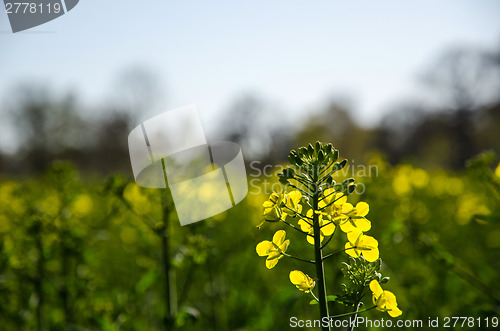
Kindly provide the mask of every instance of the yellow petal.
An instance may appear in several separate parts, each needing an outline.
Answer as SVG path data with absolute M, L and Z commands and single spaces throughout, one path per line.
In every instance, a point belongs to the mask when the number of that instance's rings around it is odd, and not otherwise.
M 354 230 L 356 231 L 352 231 L 348 233 L 347 234 L 347 239 L 354 245 L 356 245 L 359 237 L 362 235 L 362 232 L 358 230 Z
M 353 220 L 348 218 L 342 221 L 341 220 L 340 226 L 341 230 L 345 233 L 349 233 L 355 231 L 360 231 L 355 225 L 354 221 Z
M 324 190 L 323 194 L 324 198 L 322 201 L 325 201 L 325 205 L 331 202 L 334 198 L 335 194 L 335 190 L 333 188 L 329 188 L 329 189 Z
M 369 262 L 373 262 L 377 260 L 379 257 L 379 252 L 378 248 L 373 248 L 369 250 L 363 250 L 362 253 L 363 257 Z
M 383 290 L 378 281 L 374 279 L 374 280 L 371 281 L 369 285 L 370 289 L 372 292 L 375 298 L 381 297 L 380 296 L 383 292 Z
M 302 219 L 301 218 L 298 222 L 298 224 L 303 232 L 308 232 L 312 230 L 312 226 L 306 221 Z
M 256 251 L 259 256 L 264 256 L 269 255 L 269 254 L 273 247 L 273 245 L 271 242 L 266 240 L 259 243 L 256 247 Z
M 282 253 L 286 252 L 287 249 L 290 243 L 290 240 L 287 240 L 280 246 L 279 247 Z
M 364 247 L 370 247 L 377 248 L 378 246 L 378 241 L 374 238 L 370 236 L 364 235 L 361 238 L 359 245 L 359 246 Z
M 334 206 L 337 208 L 341 208 L 347 201 L 347 196 L 346 196 L 342 193 L 337 193 L 334 198 L 335 199 Z
M 316 244 L 314 242 L 314 235 L 312 231 L 306 236 L 306 239 L 308 242 L 309 243 L 312 245 Z
M 349 255 L 355 258 L 359 257 L 359 255 L 356 249 L 353 249 L 354 245 L 353 245 L 349 242 L 348 241 L 345 245 L 345 252 Z
M 290 272 L 289 276 L 290 280 L 298 289 L 303 291 L 306 293 L 310 292 L 310 291 L 314 286 L 314 282 L 308 275 L 303 273 L 303 272 L 296 270 L 294 270 Z
M 359 219 L 355 219 L 354 221 L 356 225 L 356 226 L 360 231 L 365 232 L 369 231 L 371 228 L 371 222 L 365 218 L 361 218 Z
M 283 243 L 285 239 L 286 233 L 284 230 L 279 230 L 274 234 L 273 239 L 273 243 L 277 245 L 277 246 L 281 246 Z
M 348 203 L 346 203 L 342 205 L 342 213 L 347 213 L 351 212 L 354 208 L 352 204 Z
M 327 225 L 323 225 L 321 229 L 322 234 L 325 236 L 329 236 L 333 234 L 335 230 L 335 226 L 333 222 L 329 221 L 330 222 L 325 224 Z
M 289 277 L 290 281 L 295 285 L 296 284 L 300 284 L 305 278 L 305 274 L 302 272 L 298 270 L 294 270 L 290 272 Z
M 369 205 L 365 202 L 359 202 L 356 204 L 357 216 L 365 216 L 368 214 L 369 210 Z
M 302 194 L 297 190 L 293 191 L 288 194 L 288 197 L 292 200 L 295 205 L 298 205 L 302 197 Z
M 313 210 L 311 209 L 309 209 L 306 214 L 307 217 L 312 218 L 313 216 Z
M 388 311 L 388 314 L 392 317 L 396 317 L 401 315 L 402 313 L 402 311 L 397 307 L 396 307 L 392 308 L 392 309 Z
M 276 259 L 266 259 L 266 266 L 268 269 L 272 269 L 277 264 L 279 260 L 279 258 L 274 258 Z

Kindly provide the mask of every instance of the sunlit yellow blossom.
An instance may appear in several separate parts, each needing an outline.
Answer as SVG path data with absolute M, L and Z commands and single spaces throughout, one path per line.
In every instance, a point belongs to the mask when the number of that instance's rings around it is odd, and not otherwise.
M 371 222 L 365 218 L 369 211 L 369 205 L 365 202 L 358 202 L 355 208 L 352 204 L 348 203 L 343 204 L 342 209 L 342 214 L 343 215 L 339 216 L 340 223 L 339 223 L 341 230 L 347 233 L 354 231 L 360 231 L 365 232 L 371 230 Z
M 385 311 L 392 317 L 396 317 L 401 315 L 402 311 L 397 307 L 397 303 L 395 295 L 391 291 L 383 290 L 382 288 L 377 280 L 372 280 L 369 285 L 370 288 L 373 294 L 373 302 L 377 307 L 378 310 Z
M 325 236 L 329 236 L 333 234 L 335 230 L 335 224 L 329 219 L 322 214 L 318 214 L 318 218 L 320 229 L 320 241 L 324 241 L 323 240 Z M 301 228 L 301 230 L 307 233 L 306 239 L 310 244 L 314 245 L 314 229 L 312 225 L 313 211 L 311 208 L 305 215 L 312 220 L 307 221 L 302 219 L 297 222 Z
M 314 288 L 315 284 L 314 280 L 311 277 L 304 273 L 298 270 L 294 270 L 290 272 L 289 277 L 291 282 L 300 290 L 306 292 L 304 293 L 308 293 L 310 292 L 312 288 Z
M 349 241 L 345 245 L 346 253 L 351 256 L 356 258 L 362 255 L 367 261 L 372 262 L 376 261 L 379 257 L 378 241 L 374 238 L 370 236 L 364 235 L 362 232 L 354 231 L 348 233 L 347 237 Z
M 302 196 L 301 192 L 297 190 L 292 191 L 292 192 L 285 194 L 285 206 L 282 211 L 290 215 L 294 215 L 296 213 L 300 213 L 302 210 L 302 206 L 300 203 Z
M 256 247 L 256 251 L 259 256 L 267 256 L 266 263 L 266 267 L 269 269 L 273 268 L 283 256 L 283 254 L 287 249 L 290 243 L 290 240 L 285 240 L 286 232 L 283 230 L 279 230 L 274 234 L 272 242 L 266 240 L 259 243 Z
M 271 193 L 269 199 L 263 203 L 263 215 L 266 221 L 275 222 L 286 218 L 287 215 L 293 215 L 296 213 L 300 213 L 302 209 L 300 202 L 302 196 L 299 191 L 296 190 L 289 193 L 283 193 L 279 194 L 275 192 Z

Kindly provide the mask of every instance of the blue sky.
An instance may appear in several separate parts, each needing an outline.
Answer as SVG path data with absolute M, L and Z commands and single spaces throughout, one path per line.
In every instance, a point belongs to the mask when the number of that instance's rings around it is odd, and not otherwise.
M 156 109 L 151 110 L 143 117 L 188 103 L 197 103 L 203 122 L 213 124 L 234 99 L 246 93 L 255 93 L 300 117 L 325 103 L 331 95 L 346 95 L 352 98 L 359 119 L 365 124 L 374 123 L 391 104 L 412 94 L 416 89 L 416 77 L 443 51 L 457 44 L 488 48 L 500 43 L 500 1 L 491 0 L 351 1 L 235 1 L 88 1 L 82 0 L 72 11 L 56 20 L 24 32 L 11 34 L 6 13 L 0 13 L 0 105 L 6 105 L 14 88 L 21 82 L 38 82 L 50 87 L 57 93 L 75 90 L 83 103 L 97 110 L 106 99 L 118 93 L 116 81 L 120 73 L 131 67 L 143 67 L 155 72 L 162 82 L 164 96 Z M 1 106 L 0 115 L 4 114 L 5 106 Z

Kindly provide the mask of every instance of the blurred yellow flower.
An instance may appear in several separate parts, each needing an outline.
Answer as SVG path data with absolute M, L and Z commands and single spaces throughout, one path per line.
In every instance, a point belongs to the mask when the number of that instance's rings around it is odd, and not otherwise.
M 93 207 L 93 201 L 91 197 L 89 195 L 85 194 L 79 194 L 74 200 L 71 206 L 70 207 L 71 211 L 77 216 L 84 216 L 91 212 Z
M 273 268 L 283 256 L 283 254 L 287 249 L 290 243 L 290 240 L 285 240 L 286 232 L 283 230 L 279 230 L 274 234 L 272 242 L 266 240 L 259 243 L 256 247 L 256 251 L 259 256 L 267 256 L 266 263 L 266 267 L 269 269 Z
M 378 241 L 374 238 L 370 236 L 365 235 L 359 231 L 355 231 L 347 233 L 347 237 L 349 241 L 345 245 L 345 252 L 349 255 L 356 258 L 362 255 L 368 262 L 372 262 L 376 261 L 379 257 Z
M 369 211 L 369 205 L 365 202 L 358 202 L 355 208 L 352 204 L 348 203 L 343 204 L 342 209 L 342 214 L 343 215 L 339 216 L 340 222 L 340 227 L 343 232 L 348 233 L 354 231 L 359 231 L 366 232 L 371 229 L 371 222 L 365 218 Z
M 377 280 L 372 280 L 369 285 L 370 288 L 373 294 L 373 302 L 377 307 L 378 310 L 382 311 L 386 311 L 391 317 L 395 317 L 399 316 L 403 313 L 397 306 L 396 296 L 392 292 L 382 289 L 382 288 Z
M 500 161 L 499 163 L 495 170 L 495 176 L 500 178 Z
M 318 218 L 320 229 L 320 241 L 324 241 L 323 240 L 325 236 L 330 236 L 334 233 L 335 229 L 335 225 L 330 219 L 322 217 L 325 215 L 319 213 Z M 312 220 L 308 221 L 301 219 L 298 223 L 302 231 L 307 233 L 306 239 L 310 244 L 314 245 L 314 229 L 312 225 L 311 226 Z M 313 218 L 313 211 L 311 208 L 305 215 L 309 218 Z
M 298 270 L 294 270 L 290 272 L 289 277 L 291 282 L 300 290 L 306 292 L 304 293 L 309 293 L 315 285 L 314 281 L 311 277 L 304 273 Z

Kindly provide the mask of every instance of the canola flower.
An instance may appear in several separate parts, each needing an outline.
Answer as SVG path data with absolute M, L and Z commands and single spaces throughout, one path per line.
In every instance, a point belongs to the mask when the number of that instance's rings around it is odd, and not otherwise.
M 355 207 L 352 204 L 348 203 L 343 204 L 342 207 L 341 216 L 339 216 L 340 222 L 339 226 L 343 232 L 348 233 L 354 231 L 359 231 L 366 232 L 371 229 L 371 222 L 365 218 L 369 211 L 369 205 L 365 202 L 358 202 Z
M 302 210 L 302 206 L 300 202 L 302 195 L 298 190 L 296 190 L 289 193 L 283 193 L 279 194 L 275 192 L 271 194 L 268 200 L 263 203 L 263 216 L 266 221 L 272 222 L 276 222 L 285 219 L 289 214 L 293 217 L 296 213 L 300 213 Z
M 376 261 L 379 257 L 378 241 L 374 238 L 370 236 L 365 235 L 361 232 L 354 231 L 347 233 L 348 242 L 345 245 L 345 252 L 349 255 L 356 258 L 360 257 L 362 255 L 368 262 L 372 262 Z
M 374 279 L 370 282 L 369 286 L 373 294 L 372 299 L 378 310 L 382 311 L 386 311 L 391 317 L 396 317 L 401 315 L 402 311 L 398 308 L 397 304 L 396 297 L 391 291 L 383 290 L 378 281 Z
M 271 270 L 278 262 L 283 256 L 283 253 L 285 253 L 290 243 L 290 240 L 285 240 L 286 232 L 283 230 L 279 230 L 274 234 L 272 242 L 267 240 L 260 242 L 256 247 L 256 251 L 259 256 L 267 256 L 266 261 L 266 267 Z
M 297 270 L 294 270 L 290 272 L 289 277 L 291 282 L 300 290 L 306 292 L 304 293 L 308 293 L 314 288 L 315 284 L 314 280 L 309 276 L 301 271 Z

